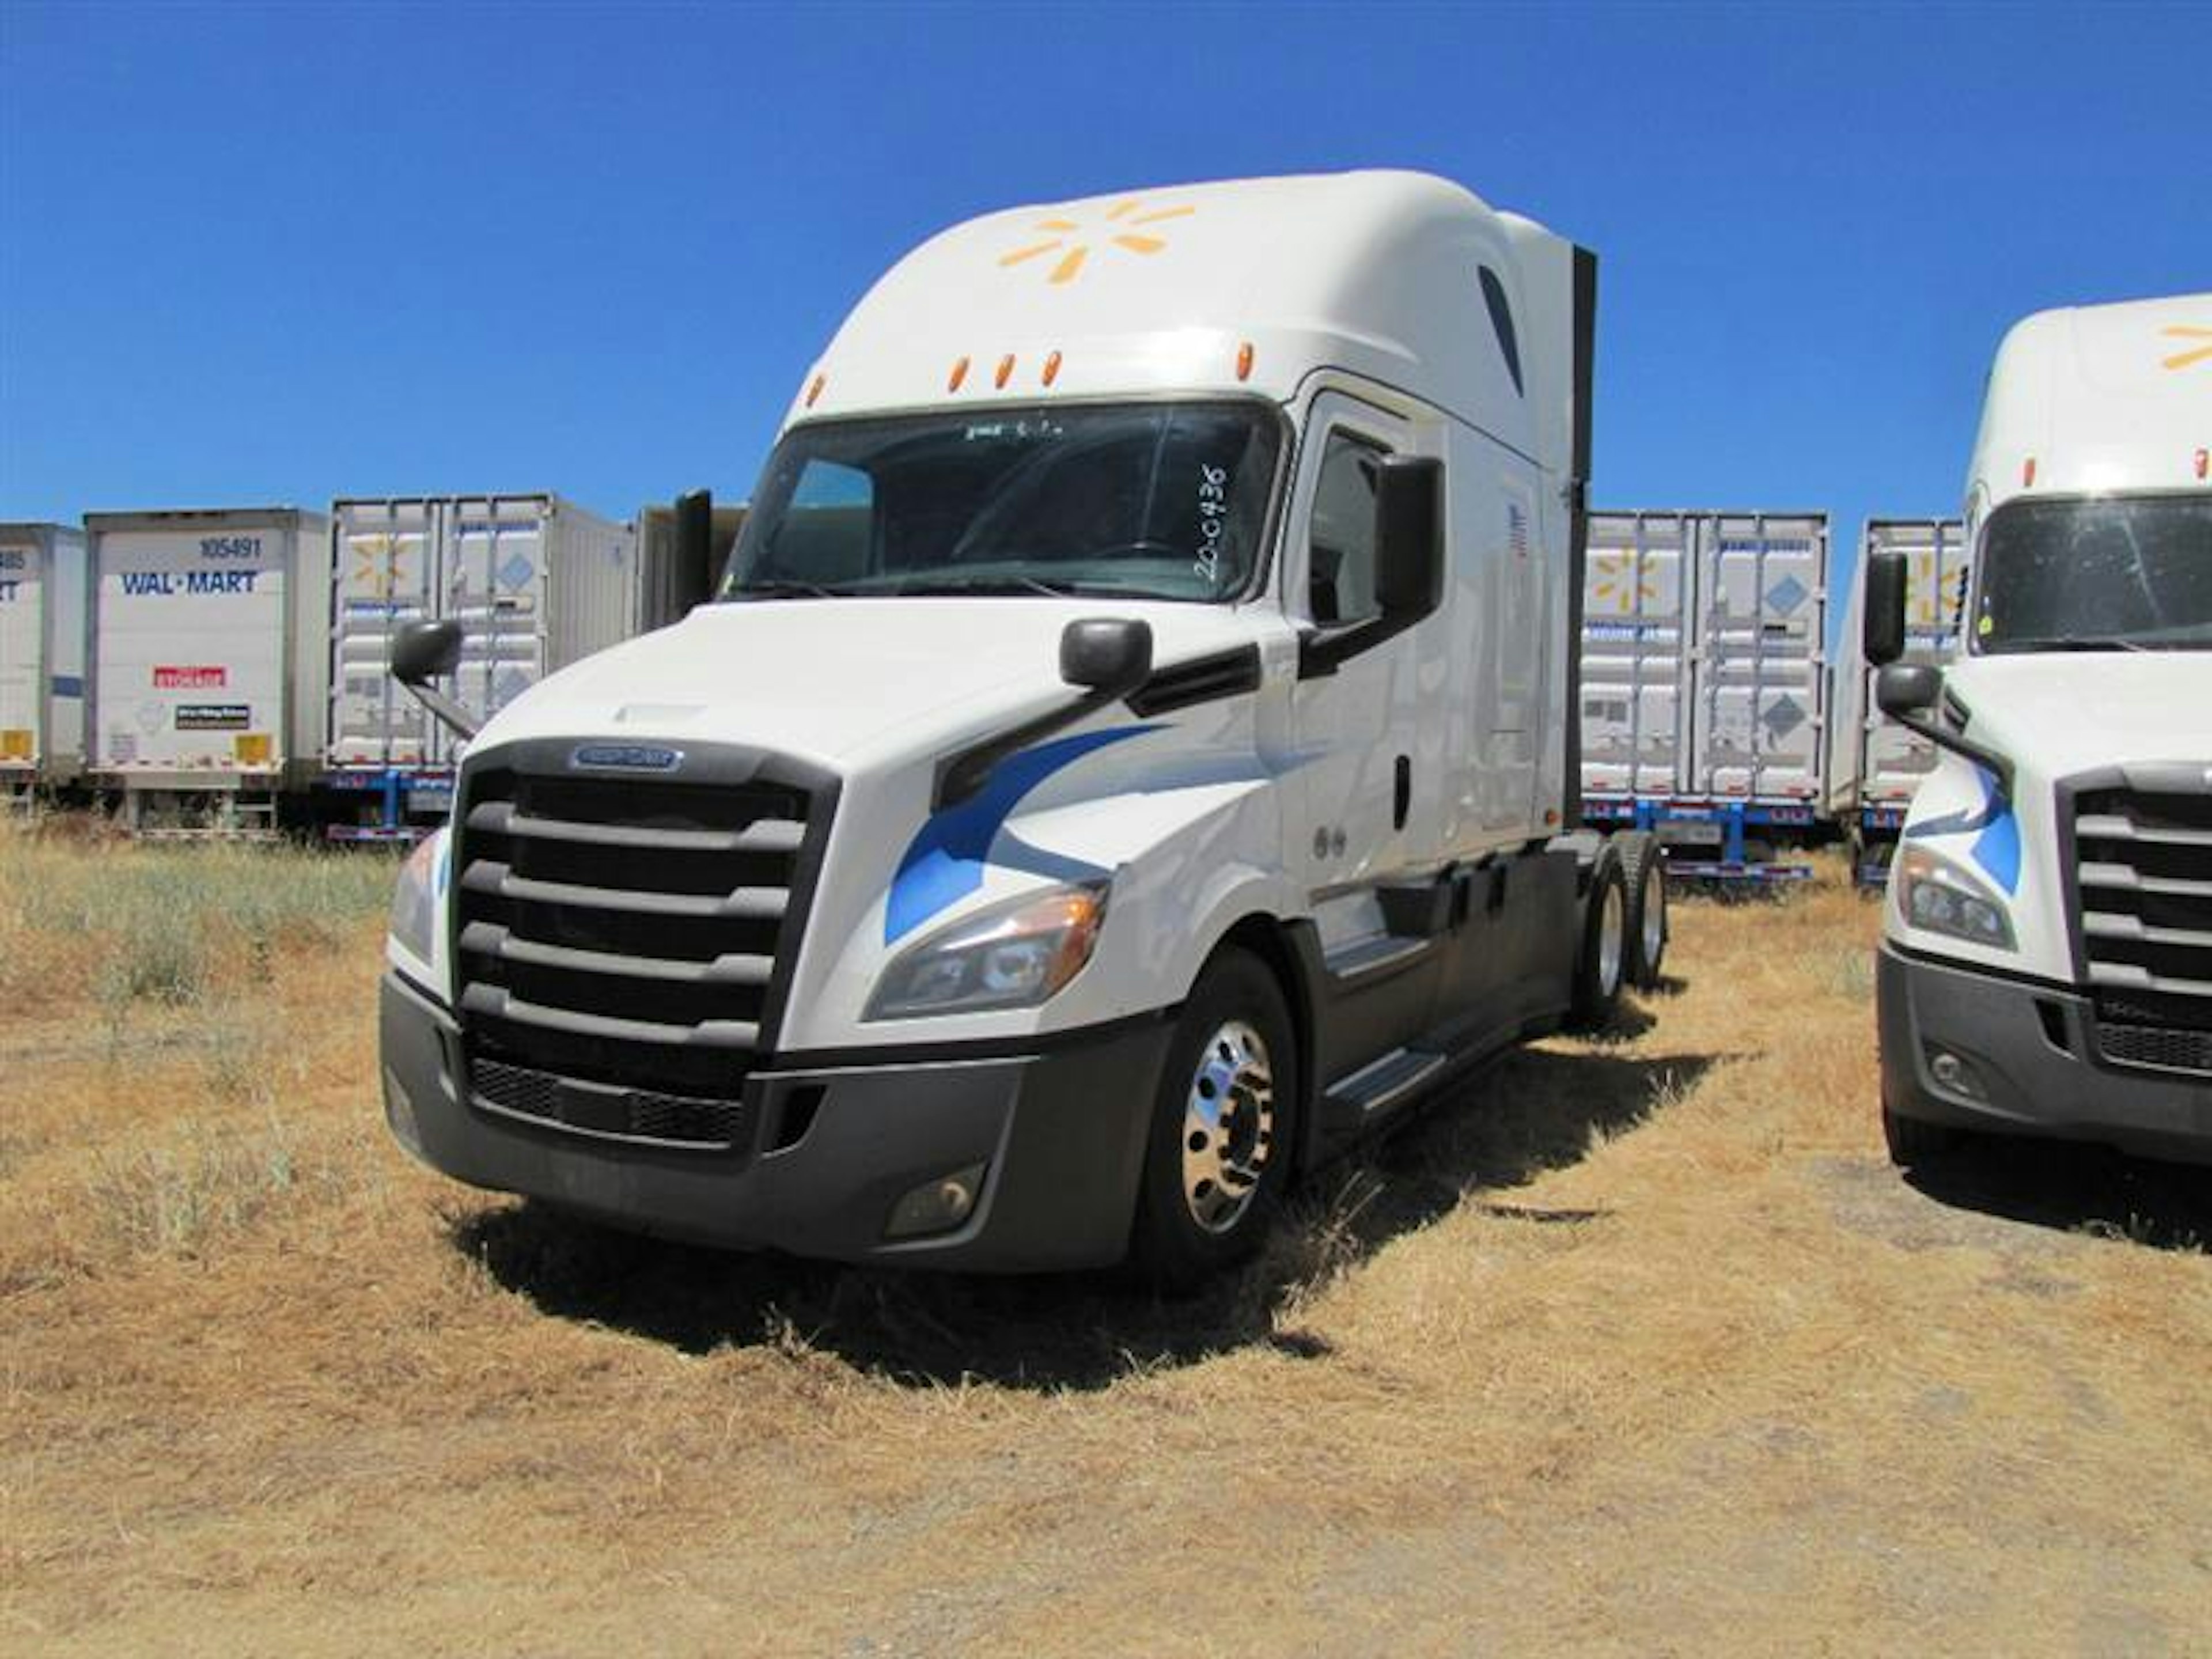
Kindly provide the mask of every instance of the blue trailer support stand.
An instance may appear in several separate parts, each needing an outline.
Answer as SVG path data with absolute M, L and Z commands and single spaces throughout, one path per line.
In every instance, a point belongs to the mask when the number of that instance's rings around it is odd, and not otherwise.
M 1810 865 L 1748 858 L 1747 830 L 1777 830 L 1802 834 L 1814 830 L 1818 817 L 1810 803 L 1647 796 L 1585 796 L 1582 810 L 1586 822 L 1651 832 L 1667 847 L 1666 871 L 1674 881 L 1767 886 L 1808 881 L 1813 873 Z M 1669 833 L 1670 826 L 1695 824 L 1716 826 L 1718 858 L 1682 857 L 1681 853 L 1705 842 Z

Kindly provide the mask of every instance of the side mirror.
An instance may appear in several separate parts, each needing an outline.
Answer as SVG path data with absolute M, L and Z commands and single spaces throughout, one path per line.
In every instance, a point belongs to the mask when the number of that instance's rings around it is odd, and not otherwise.
M 463 629 L 457 621 L 442 620 L 410 622 L 399 630 L 390 650 L 390 668 L 394 678 L 410 688 L 420 687 L 433 678 L 452 675 L 459 666 L 464 642 Z
M 1935 707 L 1942 693 L 1942 670 L 1930 665 L 1890 663 L 1881 666 L 1875 678 L 1876 703 L 1885 714 L 1901 722 L 1924 717 Z
M 433 678 L 452 675 L 459 665 L 464 640 L 462 624 L 451 620 L 414 622 L 403 626 L 394 639 L 391 651 L 391 672 L 425 708 L 465 741 L 474 737 L 482 724 L 469 710 L 428 684 Z
M 1384 618 L 1409 623 L 1431 613 L 1440 603 L 1443 573 L 1443 464 L 1436 458 L 1393 455 L 1382 459 L 1376 495 L 1376 582 L 1377 600 Z
M 1070 685 L 1111 696 L 1124 695 L 1142 684 L 1151 673 L 1153 641 L 1148 622 L 1121 618 L 1084 618 L 1069 623 L 1063 631 L 1060 648 L 1060 678 Z
M 1894 663 L 1904 652 L 1907 568 L 1905 556 L 1893 550 L 1871 553 L 1864 577 L 1863 641 L 1865 659 L 1879 668 Z
M 675 498 L 674 512 L 677 611 L 679 615 L 713 595 L 716 573 L 714 568 L 712 492 L 704 489 L 690 491 Z

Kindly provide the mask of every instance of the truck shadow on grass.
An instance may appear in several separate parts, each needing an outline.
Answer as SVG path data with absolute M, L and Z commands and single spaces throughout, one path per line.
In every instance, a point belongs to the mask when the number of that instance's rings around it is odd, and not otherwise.
M 1948 1156 L 1917 1164 L 1905 1175 L 1909 1185 L 1938 1203 L 2032 1225 L 2120 1239 L 2158 1249 L 2212 1252 L 2212 1168 L 2130 1158 L 2110 1148 L 2022 1138 L 1976 1137 Z
M 1466 1203 L 1516 1221 L 1573 1226 L 1602 1213 L 1485 1202 L 1483 1196 L 1580 1160 L 1597 1137 L 1621 1133 L 1686 1090 L 1718 1057 L 1637 1058 L 1597 1049 L 1521 1051 L 1449 1091 L 1401 1128 L 1308 1177 L 1259 1261 L 1187 1298 L 1164 1298 L 1120 1272 L 1003 1279 L 890 1272 L 697 1249 L 614 1232 L 528 1202 L 471 1212 L 451 1221 L 452 1242 L 502 1285 L 552 1316 L 599 1323 L 700 1353 L 726 1346 L 796 1346 L 835 1354 L 860 1370 L 921 1386 L 971 1381 L 1039 1390 L 1100 1389 L 1129 1375 L 1257 1346 L 1311 1359 L 1328 1353 L 1327 1340 L 1296 1322 L 1300 1294 Z

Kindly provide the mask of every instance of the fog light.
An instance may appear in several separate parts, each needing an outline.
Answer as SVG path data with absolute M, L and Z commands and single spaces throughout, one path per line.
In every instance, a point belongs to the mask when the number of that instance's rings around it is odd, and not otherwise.
M 394 1072 L 388 1066 L 382 1069 L 385 1111 L 388 1125 L 392 1133 L 408 1151 L 420 1158 L 423 1152 L 421 1133 L 411 1100 Z
M 884 1233 L 890 1238 L 909 1237 L 946 1231 L 963 1223 L 972 1212 L 980 1192 L 986 1165 L 978 1162 L 933 1179 L 906 1193 L 892 1208 Z
M 1948 1050 L 1936 1049 L 1931 1052 L 1929 1064 L 1930 1074 L 1936 1084 L 1946 1091 L 1978 1101 L 1987 1100 L 1986 1090 L 1975 1068 L 1963 1058 Z

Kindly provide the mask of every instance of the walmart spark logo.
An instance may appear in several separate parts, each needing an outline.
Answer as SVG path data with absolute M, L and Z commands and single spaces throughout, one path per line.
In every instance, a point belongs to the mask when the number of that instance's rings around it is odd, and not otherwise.
M 1589 593 L 1591 600 L 1623 616 L 1640 613 L 1657 596 L 1656 586 L 1648 568 L 1638 573 L 1632 554 L 1599 554 L 1595 561 L 1597 580 Z
M 357 562 L 354 581 L 356 590 L 374 594 L 380 600 L 390 600 L 402 580 L 401 562 L 408 549 L 408 538 L 394 535 L 372 535 L 351 538 Z
M 2177 370 L 2212 358 L 2212 343 L 2178 352 L 2161 360 L 2161 367 L 2168 370 Z M 2191 339 L 2212 342 L 2212 328 L 2174 325 L 2160 331 L 2163 335 L 2171 338 Z
M 1167 246 L 1165 236 L 1146 233 L 1139 228 L 1194 215 L 1195 206 L 1179 205 L 1144 211 L 1143 198 L 1132 198 L 1115 204 L 1094 227 L 1073 217 L 1054 216 L 1042 220 L 1033 228 L 1039 232 L 1052 233 L 1051 240 L 1036 242 L 1003 255 L 998 262 L 1001 268 L 1014 267 L 1049 254 L 1059 254 L 1046 279 L 1053 285 L 1064 285 L 1076 280 L 1096 244 L 1146 257 L 1157 254 Z

